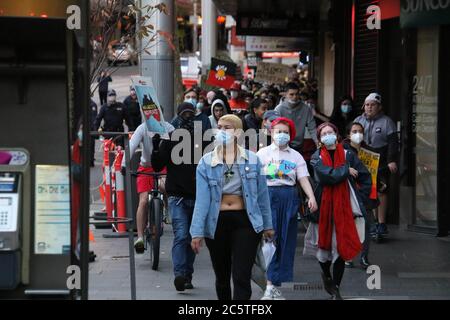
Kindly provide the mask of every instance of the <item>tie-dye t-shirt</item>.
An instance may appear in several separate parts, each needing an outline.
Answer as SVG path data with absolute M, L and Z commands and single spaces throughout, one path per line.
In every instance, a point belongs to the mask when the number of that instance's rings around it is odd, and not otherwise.
M 268 186 L 294 186 L 298 179 L 309 176 L 306 163 L 301 154 L 289 147 L 281 151 L 275 144 L 273 144 L 259 150 L 257 154 L 263 165 L 264 174 L 266 175 Z

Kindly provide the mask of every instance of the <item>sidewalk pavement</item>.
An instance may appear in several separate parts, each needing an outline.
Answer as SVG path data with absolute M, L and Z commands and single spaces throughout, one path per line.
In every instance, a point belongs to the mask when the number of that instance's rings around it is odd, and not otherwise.
M 385 243 L 378 244 L 372 243 L 369 259 L 371 263 L 379 266 L 381 271 L 381 289 L 368 290 L 367 283 L 370 276 L 359 265 L 359 261 L 355 259 L 355 269 L 346 269 L 341 287 L 341 293 L 345 299 L 381 299 L 385 300 L 410 299 L 450 299 L 450 239 L 400 230 L 391 225 L 389 236 Z M 158 271 L 151 270 L 149 254 L 136 255 L 137 298 L 147 300 L 207 300 L 216 299 L 214 284 L 214 276 L 207 248 L 205 246 L 195 260 L 193 283 L 195 289 L 179 293 L 174 289 L 171 256 L 171 247 L 173 235 L 170 225 L 165 225 L 164 233 L 161 240 L 160 266 Z M 108 229 L 94 229 L 95 242 L 91 243 L 91 248 L 97 256 L 96 261 L 90 264 L 89 285 L 89 299 L 130 299 L 128 238 L 120 239 L 106 239 L 101 235 L 113 233 Z M 285 297 L 290 300 L 325 300 L 330 298 L 322 288 L 319 264 L 314 257 L 302 255 L 303 247 L 304 229 L 300 226 L 294 273 L 294 283 L 284 283 L 281 289 Z M 263 291 L 252 282 L 253 293 L 252 300 L 259 300 Z M 98 201 L 91 206 L 92 211 L 99 211 L 102 206 Z
M 381 273 L 381 289 L 368 290 L 367 283 L 370 276 L 359 265 L 359 261 L 355 259 L 355 269 L 346 269 L 341 287 L 341 293 L 345 299 L 450 299 L 450 237 L 440 238 L 430 235 L 401 230 L 394 226 L 389 226 L 390 233 L 385 243 L 378 244 L 372 242 L 369 257 L 371 263 L 380 267 Z M 161 241 L 160 267 L 158 271 L 151 270 L 149 254 L 136 255 L 137 299 L 178 299 L 189 300 L 216 299 L 214 284 L 214 275 L 209 256 L 208 250 L 205 246 L 195 260 L 193 284 L 197 288 L 179 294 L 174 289 L 171 256 L 173 234 L 170 225 L 166 225 Z M 101 235 L 112 232 L 107 229 L 94 229 L 95 242 L 90 244 L 97 257 L 96 262 L 90 264 L 89 285 L 89 299 L 130 299 L 128 239 L 106 239 Z M 286 299 L 314 299 L 323 300 L 329 298 L 328 294 L 323 290 L 319 265 L 314 257 L 302 255 L 305 230 L 300 223 L 296 257 L 294 265 L 294 283 L 284 283 L 281 289 Z M 96 140 L 96 166 L 91 169 L 91 215 L 96 211 L 100 211 L 103 207 L 99 199 L 98 186 L 102 181 L 101 162 L 101 144 Z M 259 299 L 263 293 L 259 287 L 252 283 L 253 292 L 252 299 Z

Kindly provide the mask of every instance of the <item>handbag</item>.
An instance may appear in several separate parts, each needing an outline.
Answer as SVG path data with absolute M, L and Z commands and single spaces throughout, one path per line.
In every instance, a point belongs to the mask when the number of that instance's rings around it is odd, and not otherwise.
M 303 203 L 303 207 L 301 211 L 301 218 L 307 222 L 314 223 L 319 223 L 319 213 L 320 209 L 318 208 L 315 212 L 311 212 L 308 206 L 308 201 L 305 196 Z M 315 196 L 316 200 L 320 198 L 318 194 L 318 190 L 319 184 L 313 180 L 310 179 L 311 184 L 314 185 L 313 192 Z

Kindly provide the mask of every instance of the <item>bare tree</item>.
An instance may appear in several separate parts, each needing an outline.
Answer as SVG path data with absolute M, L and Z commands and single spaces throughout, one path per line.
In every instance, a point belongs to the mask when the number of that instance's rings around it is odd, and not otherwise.
M 96 81 L 103 70 L 110 75 L 117 71 L 116 62 L 120 59 L 121 55 L 125 50 L 121 51 L 118 56 L 113 57 L 112 63 L 106 66 L 109 51 L 113 45 L 121 43 L 132 43 L 146 39 L 136 51 L 136 56 L 145 51 L 149 54 L 152 47 L 158 45 L 159 41 L 165 40 L 174 51 L 173 36 L 163 30 L 155 30 L 155 26 L 151 22 L 152 17 L 158 13 L 168 14 L 166 5 L 162 3 L 153 6 L 149 5 L 139 7 L 135 0 L 90 0 L 90 16 L 92 28 L 91 36 L 90 40 L 93 54 L 91 62 L 90 80 L 91 88 L 91 96 L 96 91 L 99 85 Z

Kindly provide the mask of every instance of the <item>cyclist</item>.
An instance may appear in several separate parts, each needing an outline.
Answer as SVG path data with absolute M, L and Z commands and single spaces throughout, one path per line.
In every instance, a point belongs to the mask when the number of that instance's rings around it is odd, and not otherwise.
M 134 245 L 136 253 L 141 254 L 144 252 L 144 238 L 143 240 L 144 230 L 146 225 L 148 196 L 148 192 L 153 189 L 153 177 L 145 175 L 140 175 L 138 174 L 136 182 L 137 186 L 137 191 L 139 195 L 139 203 L 136 215 L 137 219 L 137 223 L 138 238 Z M 145 122 L 137 127 L 130 141 L 130 155 L 133 155 L 140 144 L 142 145 L 142 153 L 138 170 L 138 173 L 142 172 L 147 173 L 155 172 L 151 165 L 151 156 L 153 148 L 151 136 L 155 133 L 148 132 L 146 126 Z M 170 132 L 174 130 L 173 126 L 167 122 L 163 122 L 167 132 Z M 124 172 L 125 164 L 125 156 L 122 161 L 122 172 Z

